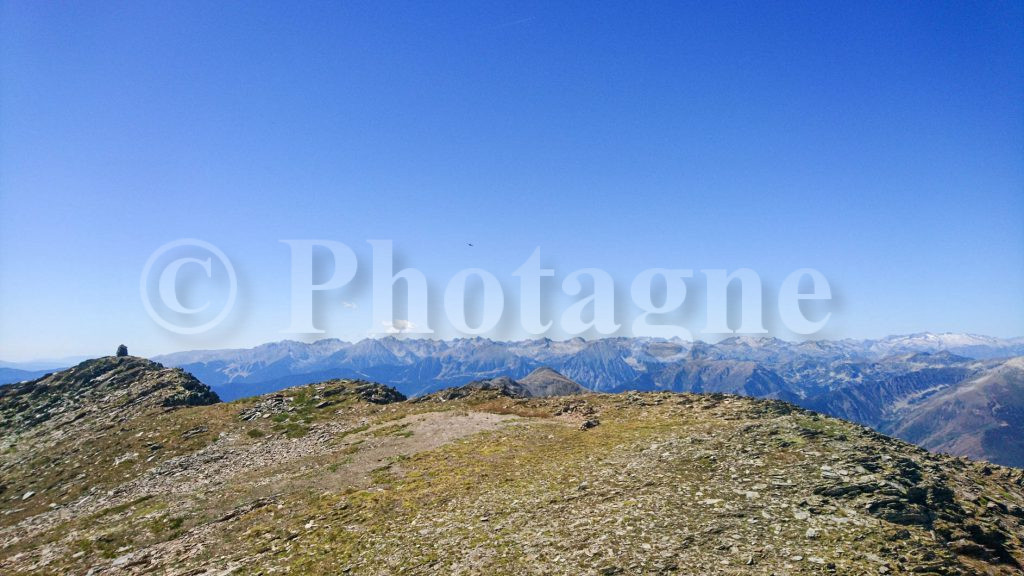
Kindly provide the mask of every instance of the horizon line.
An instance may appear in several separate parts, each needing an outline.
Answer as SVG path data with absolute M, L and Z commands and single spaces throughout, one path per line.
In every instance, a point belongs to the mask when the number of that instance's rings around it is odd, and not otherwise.
M 702 343 L 712 345 L 735 339 L 780 341 L 789 344 L 801 344 L 811 342 L 875 342 L 892 339 L 927 336 L 964 336 L 1010 342 L 1024 340 L 1024 335 L 1011 337 L 1002 337 L 970 332 L 937 332 L 923 331 L 919 332 L 888 334 L 884 336 L 859 338 L 855 337 L 788 340 L 777 336 L 756 334 L 734 334 L 713 341 L 700 338 L 685 340 L 677 337 L 669 338 L 642 336 L 619 336 L 613 335 L 590 338 L 579 336 L 561 339 L 542 336 L 534 338 L 512 339 L 495 339 L 482 336 L 471 336 L 452 338 L 433 338 L 423 335 L 382 334 L 377 336 L 369 336 L 356 340 L 348 340 L 340 338 L 324 338 L 308 341 L 289 339 L 267 341 L 247 347 L 200 348 L 182 349 L 154 354 L 145 357 L 152 358 L 184 353 L 242 351 L 253 350 L 262 347 L 277 344 L 292 343 L 304 345 L 313 345 L 324 342 L 340 342 L 351 345 L 370 340 L 385 340 L 390 339 L 409 342 L 425 341 L 451 343 L 465 341 L 486 341 L 496 343 L 514 344 L 544 341 L 555 342 L 594 342 L 604 340 L 638 340 L 668 342 L 686 344 Z M 60 367 L 61 363 L 72 362 L 77 363 L 83 360 L 101 357 L 94 354 L 78 354 L 57 358 L 47 358 L 20 360 L 8 360 L 0 359 L 0 367 L 14 368 L 18 365 L 31 364 L 52 364 L 54 368 Z

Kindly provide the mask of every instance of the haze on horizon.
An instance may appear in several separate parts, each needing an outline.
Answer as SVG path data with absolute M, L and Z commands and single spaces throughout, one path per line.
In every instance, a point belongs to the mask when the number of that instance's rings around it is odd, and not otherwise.
M 1024 334 L 1024 5 L 890 5 L 885 3 L 739 6 L 626 5 L 587 3 L 426 6 L 365 3 L 245 6 L 194 2 L 130 4 L 0 3 L 0 359 L 8 361 L 109 354 L 123 341 L 139 356 L 193 349 L 247 347 L 288 338 L 290 288 L 288 238 L 329 239 L 350 245 L 359 259 L 360 275 L 352 287 L 317 297 L 320 338 L 362 339 L 370 323 L 369 281 L 370 239 L 392 239 L 399 267 L 416 267 L 428 277 L 432 301 L 441 301 L 447 280 L 463 268 L 485 268 L 502 280 L 510 304 L 519 300 L 513 272 L 540 246 L 558 284 L 575 269 L 607 269 L 628 306 L 630 281 L 645 268 L 752 269 L 763 279 L 766 311 L 786 275 L 799 267 L 820 270 L 832 287 L 831 320 L 818 339 L 867 338 L 922 332 L 962 332 L 1014 338 Z M 144 263 L 158 247 L 180 238 L 201 238 L 227 253 L 238 274 L 238 301 L 225 322 L 206 334 L 182 337 L 157 326 L 143 308 L 138 288 Z M 531 337 L 512 329 L 486 336 L 508 340 Z M 707 337 L 700 317 L 687 324 L 695 337 Z M 576 299 L 564 296 L 553 305 L 559 312 Z M 770 335 L 792 340 L 794 335 L 772 326 Z

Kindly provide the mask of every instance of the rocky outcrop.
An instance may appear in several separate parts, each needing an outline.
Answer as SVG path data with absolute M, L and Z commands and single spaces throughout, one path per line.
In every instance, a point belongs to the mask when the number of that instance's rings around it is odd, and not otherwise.
M 84 426 L 95 420 L 106 422 L 128 420 L 153 409 L 206 405 L 219 402 L 217 395 L 207 386 L 182 370 L 169 368 L 142 358 L 127 356 L 113 356 L 86 361 L 72 368 L 31 381 L 0 387 L 0 416 L 4 435 L 27 433 L 38 427 L 49 428 L 63 428 L 74 422 L 78 428 Z
M 476 391 L 492 391 L 498 395 L 516 398 L 533 398 L 577 395 L 589 392 L 586 388 L 548 367 L 540 367 L 521 379 L 515 380 L 507 376 L 475 381 L 460 387 L 446 389 L 430 395 L 431 399 L 450 400 L 466 397 Z

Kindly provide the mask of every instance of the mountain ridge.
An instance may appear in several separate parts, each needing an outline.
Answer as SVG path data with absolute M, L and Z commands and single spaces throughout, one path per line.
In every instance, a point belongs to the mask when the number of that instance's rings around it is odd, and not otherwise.
M 557 396 L 570 396 L 590 393 L 588 389 L 569 379 L 551 368 L 545 366 L 536 369 L 526 376 L 517 380 L 504 376 L 488 379 L 472 381 L 464 386 L 442 390 L 436 393 L 448 398 L 471 393 L 476 390 L 495 390 L 504 395 L 519 398 L 539 398 Z
M 453 359 L 485 350 L 503 357 L 505 369 L 523 362 L 530 364 L 528 371 L 541 365 L 551 365 L 592 389 L 602 390 L 610 387 L 601 378 L 613 378 L 612 387 L 631 380 L 637 366 L 650 359 L 668 360 L 662 351 L 647 352 L 656 347 L 675 347 L 678 354 L 701 350 L 724 359 L 771 361 L 783 356 L 795 356 L 877 360 L 886 356 L 922 352 L 972 352 L 964 355 L 976 359 L 983 359 L 1024 355 L 1024 338 L 1006 339 L 963 334 L 942 334 L 920 333 L 873 340 L 851 340 L 789 342 L 773 338 L 749 337 L 732 337 L 713 344 L 643 338 L 607 338 L 589 341 L 578 338 L 562 341 L 546 339 L 514 341 L 494 341 L 482 338 L 443 340 L 408 339 L 391 336 L 350 343 L 335 339 L 320 340 L 309 344 L 293 341 L 269 343 L 248 349 L 189 351 L 157 356 L 156 360 L 175 366 L 199 368 L 200 378 L 215 386 L 271 379 L 253 377 L 262 367 L 289 364 L 289 374 L 322 371 L 326 369 L 353 370 L 389 362 L 405 368 L 422 358 L 438 358 L 442 367 L 450 366 Z M 558 365 L 569 362 L 581 353 L 588 356 L 575 361 L 583 367 L 602 362 L 628 361 L 625 366 L 616 364 L 612 370 L 604 366 L 593 382 Z M 366 352 L 368 346 L 388 351 L 389 358 Z M 447 385 L 458 385 L 448 381 L 444 370 L 435 375 Z M 628 358 L 634 358 L 635 365 L 629 366 Z M 615 372 L 626 376 L 616 378 Z
M 1014 353 L 1022 342 L 974 335 L 921 333 L 868 341 L 855 340 L 788 342 L 773 338 L 736 336 L 714 344 L 651 339 L 613 338 L 591 341 L 578 338 L 562 341 L 547 339 L 499 342 L 477 337 L 450 341 L 408 339 L 393 337 L 365 340 L 354 344 L 328 339 L 309 344 L 292 341 L 265 344 L 248 350 L 184 353 L 159 359 L 167 363 L 202 358 L 202 363 L 181 365 L 228 400 L 336 378 L 349 378 L 387 382 L 409 397 L 473 382 L 506 377 L 516 382 L 544 365 L 597 392 L 653 391 L 722 392 L 781 399 L 833 416 L 866 425 L 933 449 L 1024 468 L 1024 456 L 1011 440 L 1016 433 L 1024 437 L 1024 418 L 1005 418 L 1024 406 L 1024 399 L 1015 391 L 1024 385 L 1019 378 L 1002 387 L 985 387 L 986 400 L 973 408 L 984 412 L 983 417 L 959 417 L 955 401 L 944 410 L 953 427 L 940 434 L 925 431 L 923 413 L 939 409 L 925 402 L 929 397 L 956 398 L 956 390 L 1002 365 L 995 352 Z M 974 438 L 972 442 L 949 442 L 951 435 Z M 980 359 L 958 354 L 953 350 L 976 354 Z
M 4 405 L 61 408 L 43 422 L 13 427 L 15 415 L 3 410 L 0 431 L 0 569 L 3 573 L 190 574 L 218 572 L 323 574 L 574 573 L 867 574 L 1013 575 L 1024 567 L 1024 471 L 931 453 L 857 425 L 819 415 L 786 402 L 714 393 L 629 392 L 537 398 L 510 397 L 493 388 L 468 389 L 461 397 L 430 395 L 407 400 L 395 388 L 359 380 L 332 380 L 225 403 L 194 387 L 189 375 L 141 359 L 107 357 L 46 378 L 45 385 L 5 387 Z M 198 396 L 194 402 L 163 401 L 189 389 Z
M 945 394 L 1001 365 L 1000 355 L 1024 354 L 1024 339 L 1001 339 L 975 335 L 918 333 L 873 340 L 851 340 L 790 342 L 768 337 L 737 336 L 714 343 L 634 338 L 612 338 L 590 341 L 578 338 L 562 341 L 546 339 L 500 342 L 477 337 L 452 341 L 422 340 L 389 337 L 350 344 L 331 339 L 308 345 L 295 342 L 271 344 L 247 351 L 204 352 L 195 357 L 186 352 L 163 360 L 172 363 L 203 357 L 201 364 L 182 364 L 228 399 L 331 378 L 359 378 L 390 383 L 411 397 L 472 382 L 507 377 L 515 381 L 544 365 L 597 392 L 653 391 L 696 392 L 724 392 L 779 399 L 889 432 L 934 450 L 943 450 L 1015 466 L 1024 466 L 1024 454 L 1002 448 L 998 432 L 988 432 L 990 440 L 956 444 L 903 423 L 918 420 L 924 396 Z M 1008 423 L 1005 435 L 1024 434 L 1022 419 L 1012 420 L 991 413 L 985 418 L 954 418 L 964 428 L 948 432 L 973 437 L 996 422 Z M 990 389 L 992 406 L 1023 406 L 1024 400 L 1014 393 L 1015 385 Z

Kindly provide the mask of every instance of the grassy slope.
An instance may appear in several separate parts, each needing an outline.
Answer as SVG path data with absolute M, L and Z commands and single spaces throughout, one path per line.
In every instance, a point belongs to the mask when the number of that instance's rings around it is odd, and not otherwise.
M 188 572 L 201 568 L 236 569 L 238 573 L 473 574 L 607 574 L 672 573 L 775 574 L 975 573 L 1015 574 L 1024 560 L 1020 546 L 1021 518 L 1011 513 L 1024 505 L 1023 478 L 1018 471 L 935 456 L 853 425 L 824 418 L 777 403 L 730 397 L 663 394 L 593 395 L 571 399 L 515 400 L 484 392 L 459 400 L 371 404 L 354 393 L 357 384 L 345 381 L 288 390 L 279 396 L 159 412 L 113 425 L 97 435 L 37 450 L 44 439 L 23 438 L 3 455 L 0 573 L 109 573 Z M 580 431 L 580 422 L 594 417 L 601 425 Z M 975 547 L 1001 539 L 988 553 Z M 992 558 L 995 548 L 1008 557 Z

